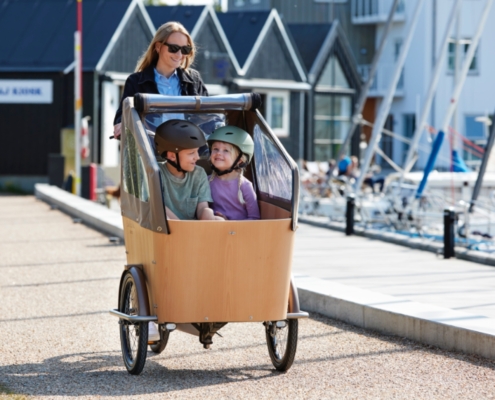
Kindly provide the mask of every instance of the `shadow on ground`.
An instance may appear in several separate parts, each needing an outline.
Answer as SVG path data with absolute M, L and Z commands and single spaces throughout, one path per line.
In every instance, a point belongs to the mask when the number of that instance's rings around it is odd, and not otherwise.
M 131 376 L 125 369 L 120 351 L 96 353 L 74 353 L 46 359 L 40 363 L 11 365 L 0 366 L 1 383 L 16 391 L 35 396 L 71 395 L 76 396 L 125 396 L 155 394 L 159 393 L 163 394 L 242 381 L 263 382 L 285 376 L 290 376 L 291 370 L 286 374 L 275 371 L 268 358 L 252 360 L 250 364 L 232 368 L 214 368 L 210 369 L 199 366 L 192 369 L 173 369 L 163 365 L 167 358 L 172 359 L 186 358 L 198 355 L 201 351 L 180 355 L 168 355 L 166 350 L 160 355 L 149 352 L 144 370 L 140 376 Z M 350 325 L 315 313 L 311 313 L 311 319 L 336 329 L 335 333 L 299 335 L 299 341 L 311 340 L 325 336 L 338 338 L 341 334 L 351 333 L 395 344 L 394 348 L 376 352 L 354 352 L 340 355 L 320 354 L 316 357 L 306 358 L 296 356 L 295 366 L 305 364 L 316 364 L 322 361 L 335 361 L 348 358 L 365 358 L 383 354 L 419 352 L 452 358 L 478 366 L 495 370 L 495 361 L 455 352 L 448 352 L 431 346 L 427 346 L 411 340 L 395 336 L 389 336 Z M 212 349 L 212 351 L 230 351 L 265 346 L 262 342 L 230 349 Z

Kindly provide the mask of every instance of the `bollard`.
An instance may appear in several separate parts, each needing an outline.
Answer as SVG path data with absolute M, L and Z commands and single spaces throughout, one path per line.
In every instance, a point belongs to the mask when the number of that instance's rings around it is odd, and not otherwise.
M 96 193 L 97 185 L 97 169 L 96 164 L 92 163 L 87 166 L 81 168 L 82 172 L 81 187 L 81 197 L 89 200 L 96 201 L 97 197 Z
M 95 201 L 97 200 L 97 167 L 95 163 L 91 163 L 89 166 L 89 185 L 90 189 L 89 198 L 90 200 Z
M 455 256 L 454 246 L 455 244 L 455 214 L 454 209 L 452 207 L 444 209 L 444 258 L 447 259 Z
M 347 196 L 346 214 L 346 225 L 345 232 L 347 236 L 354 234 L 354 214 L 355 202 L 355 198 L 354 194 L 351 194 Z
M 48 176 L 49 184 L 62 188 L 64 185 L 64 175 L 65 157 L 60 154 L 48 154 Z

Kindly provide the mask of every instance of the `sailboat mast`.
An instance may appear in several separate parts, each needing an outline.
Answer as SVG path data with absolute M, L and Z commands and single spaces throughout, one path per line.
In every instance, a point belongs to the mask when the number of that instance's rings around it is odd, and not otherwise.
M 381 103 L 377 119 L 374 124 L 369 144 L 366 152 L 364 161 L 361 167 L 361 173 L 358 178 L 356 184 L 356 192 L 360 194 L 362 185 L 366 172 L 370 166 L 371 160 L 374 154 L 375 148 L 380 139 L 382 130 L 384 126 L 393 98 L 409 49 L 415 29 L 424 0 L 418 0 L 414 14 L 409 27 L 406 39 L 402 47 L 396 64 L 394 73 L 387 92 Z

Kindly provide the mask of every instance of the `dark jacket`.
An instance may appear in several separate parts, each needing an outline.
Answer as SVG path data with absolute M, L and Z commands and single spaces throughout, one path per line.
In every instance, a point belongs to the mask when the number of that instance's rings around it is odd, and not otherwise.
M 155 64 L 146 68 L 142 71 L 131 74 L 127 79 L 124 88 L 123 94 L 114 121 L 114 125 L 115 125 L 121 122 L 122 112 L 122 103 L 125 98 L 134 96 L 137 93 L 144 93 L 159 94 L 156 82 L 155 81 L 154 72 Z M 181 96 L 208 96 L 207 90 L 201 79 L 199 72 L 193 69 L 188 69 L 187 71 L 178 67 L 177 72 L 180 83 L 181 91 Z

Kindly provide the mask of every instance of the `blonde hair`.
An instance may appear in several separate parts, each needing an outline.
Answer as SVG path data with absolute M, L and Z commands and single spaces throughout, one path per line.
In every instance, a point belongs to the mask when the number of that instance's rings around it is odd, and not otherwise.
M 187 37 L 188 45 L 192 47 L 192 50 L 190 54 L 184 56 L 181 66 L 183 69 L 187 70 L 194 60 L 196 51 L 196 47 L 189 33 L 181 23 L 172 21 L 164 24 L 159 27 L 156 32 L 146 51 L 139 59 L 136 66 L 135 72 L 140 72 L 149 66 L 157 63 L 158 58 L 158 54 L 155 49 L 156 43 L 165 43 L 171 34 L 177 32 L 184 34 Z
M 235 161 L 240 153 L 240 149 L 236 146 L 229 143 L 218 141 L 212 143 L 210 148 L 212 148 L 215 143 L 219 142 L 227 144 L 232 157 Z M 242 179 L 244 172 L 244 168 L 239 169 L 238 184 L 238 197 L 239 201 L 242 205 L 246 204 L 242 194 L 241 187 Z M 215 171 L 213 171 L 209 179 L 209 182 L 213 181 L 217 175 Z M 240 160 L 245 163 L 247 162 L 247 157 L 244 153 Z M 210 163 L 211 161 L 211 154 L 210 156 Z

